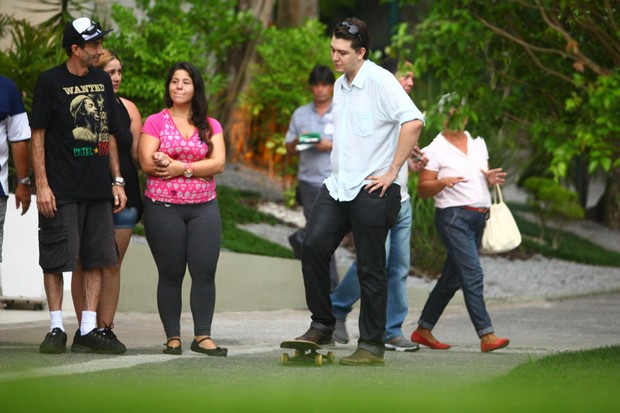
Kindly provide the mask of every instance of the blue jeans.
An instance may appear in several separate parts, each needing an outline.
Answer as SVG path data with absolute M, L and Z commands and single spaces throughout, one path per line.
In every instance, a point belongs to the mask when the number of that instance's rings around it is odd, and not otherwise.
M 410 255 L 411 249 L 410 244 L 412 217 L 412 209 L 411 204 L 408 200 L 401 203 L 401 208 L 395 224 L 390 230 L 385 246 L 387 257 L 387 289 L 386 328 L 383 338 L 384 343 L 402 335 L 402 325 L 408 312 L 408 298 L 407 279 L 410 269 Z M 360 287 L 357 272 L 357 262 L 353 262 L 337 288 L 331 293 L 332 311 L 336 319 L 345 319 L 352 309 L 353 304 L 360 298 Z
M 378 191 L 370 193 L 363 188 L 352 201 L 340 202 L 333 199 L 324 184 L 316 200 L 308 223 L 302 251 L 302 267 L 307 305 L 312 314 L 311 327 L 326 331 L 333 331 L 335 323 L 330 296 L 330 277 L 329 266 L 332 255 L 346 234 L 352 231 L 356 249 L 361 300 L 359 326 L 360 332 L 358 347 L 368 350 L 379 356 L 383 355 L 384 347 L 382 339 L 385 330 L 387 294 L 386 259 L 385 243 L 389 229 L 395 224 L 400 208 L 400 187 L 394 183 L 381 198 Z
M 131 208 L 126 208 L 122 211 L 113 215 L 114 225 L 114 229 L 133 229 L 138 221 L 138 209 L 135 207 L 129 207 Z
M 484 286 L 483 273 L 478 253 L 478 249 L 486 223 L 486 214 L 457 207 L 452 207 L 443 209 L 435 208 L 435 224 L 441 240 L 447 251 L 447 257 L 442 270 L 442 274 L 434 288 L 430 294 L 421 314 L 418 324 L 425 329 L 433 329 L 450 300 L 458 289 L 462 288 L 466 306 L 471 320 L 479 337 L 494 332 L 489 315 L 486 308 L 483 296 L 483 290 Z

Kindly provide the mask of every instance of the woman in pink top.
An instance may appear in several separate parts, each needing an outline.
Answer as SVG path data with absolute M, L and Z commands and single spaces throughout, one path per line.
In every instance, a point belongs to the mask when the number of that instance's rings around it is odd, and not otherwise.
M 192 279 L 190 302 L 194 323 L 194 338 L 190 350 L 212 356 L 227 356 L 227 349 L 218 347 L 211 338 L 211 326 L 215 304 L 215 274 L 219 256 L 221 235 L 221 221 L 216 196 L 215 175 L 223 172 L 225 163 L 225 149 L 222 128 L 218 121 L 207 116 L 208 107 L 204 82 L 197 68 L 187 62 L 173 64 L 167 75 L 165 95 L 165 109 L 148 117 L 143 127 L 138 148 L 140 163 L 144 172 L 148 174 L 145 194 L 144 221 L 146 237 L 159 272 L 157 295 L 158 308 L 167 339 L 165 354 L 181 355 L 180 317 L 182 308 L 182 283 L 187 267 Z

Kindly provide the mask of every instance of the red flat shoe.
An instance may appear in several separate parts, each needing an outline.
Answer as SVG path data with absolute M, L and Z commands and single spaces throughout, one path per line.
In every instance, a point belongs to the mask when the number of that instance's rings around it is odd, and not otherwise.
M 500 338 L 494 342 L 490 343 L 487 343 L 481 342 L 481 351 L 484 352 L 490 352 L 499 349 L 503 348 L 509 345 L 510 341 L 508 338 Z
M 438 341 L 432 342 L 423 337 L 416 331 L 414 331 L 411 336 L 411 341 L 416 343 L 421 344 L 436 350 L 446 350 L 452 347 L 450 344 L 442 343 Z

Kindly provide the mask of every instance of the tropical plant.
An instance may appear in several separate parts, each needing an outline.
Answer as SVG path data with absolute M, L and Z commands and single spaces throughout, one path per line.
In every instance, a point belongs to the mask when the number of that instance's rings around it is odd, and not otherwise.
M 442 93 L 457 91 L 466 97 L 478 119 L 470 118 L 480 134 L 492 140 L 499 135 L 524 138 L 516 146 L 534 151 L 533 159 L 543 163 L 556 180 L 570 179 L 579 194 L 580 202 L 585 205 L 589 176 L 599 169 L 611 174 L 607 184 L 608 202 L 605 206 L 608 225 L 620 226 L 620 205 L 618 201 L 620 169 L 620 148 L 617 137 L 619 127 L 616 120 L 620 105 L 619 83 L 620 47 L 617 25 L 620 9 L 619 3 L 570 0 L 509 0 L 490 3 L 485 0 L 439 0 L 435 1 L 403 0 L 403 4 L 423 4 L 429 7 L 429 15 L 412 30 L 412 46 L 417 66 L 424 72 L 432 73 L 441 86 Z
M 414 275 L 430 278 L 435 278 L 440 274 L 442 266 L 446 256 L 446 252 L 440 240 L 434 224 L 435 204 L 433 198 L 423 198 L 416 196 L 417 192 L 418 174 L 410 174 L 408 183 L 409 191 L 411 195 L 412 215 L 411 242 L 411 264 Z
M 123 93 L 135 102 L 143 114 L 149 114 L 161 110 L 163 102 L 164 83 L 167 71 L 177 61 L 188 61 L 200 69 L 206 84 L 211 114 L 217 117 L 221 112 L 221 108 L 228 96 L 225 92 L 229 85 L 226 63 L 229 56 L 242 42 L 255 35 L 259 28 L 256 22 L 248 12 L 238 11 L 236 0 L 225 0 L 207 3 L 197 0 L 157 0 L 153 1 L 141 0 L 136 2 L 137 14 L 134 9 L 118 5 L 113 5 L 112 18 L 119 27 L 106 38 L 105 46 L 115 51 L 124 60 L 124 70 L 127 75 L 123 81 Z M 140 21 L 135 15 L 144 16 Z
M 274 26 L 269 27 L 266 31 L 262 40 L 257 47 L 259 62 L 250 67 L 252 81 L 242 99 L 243 104 L 251 110 L 251 114 L 257 117 L 271 111 L 279 128 L 286 127 L 294 110 L 301 105 L 309 102 L 313 99 L 308 86 L 308 77 L 311 70 L 316 64 L 322 64 L 331 67 L 331 63 L 329 51 L 329 38 L 325 36 L 326 26 L 315 19 L 308 19 L 304 25 L 296 27 L 280 29 Z
M 538 238 L 539 242 L 544 242 L 546 230 L 548 226 L 548 221 L 552 219 L 557 223 L 560 228 L 568 219 L 582 219 L 584 216 L 584 210 L 578 202 L 578 195 L 573 191 L 567 189 L 553 180 L 546 178 L 532 177 L 525 180 L 524 187 L 528 193 L 527 203 L 532 206 L 539 218 L 540 224 L 540 234 Z M 558 235 L 552 239 L 552 248 L 557 248 L 558 244 Z
M 0 52 L 0 74 L 13 80 L 21 91 L 27 111 L 30 110 L 36 81 L 40 73 L 56 64 L 60 64 L 66 56 L 62 50 L 56 44 L 56 29 L 48 26 L 36 27 L 24 20 L 17 20 L 12 17 L 5 16 L 6 22 L 5 30 L 10 34 L 12 41 L 11 45 Z

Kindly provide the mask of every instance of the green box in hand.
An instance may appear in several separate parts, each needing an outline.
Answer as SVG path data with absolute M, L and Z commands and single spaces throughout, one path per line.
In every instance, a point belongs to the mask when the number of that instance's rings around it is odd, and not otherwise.
M 316 143 L 320 141 L 321 137 L 320 133 L 314 132 L 310 133 L 305 133 L 299 136 L 299 142 L 300 144 L 309 143 Z

